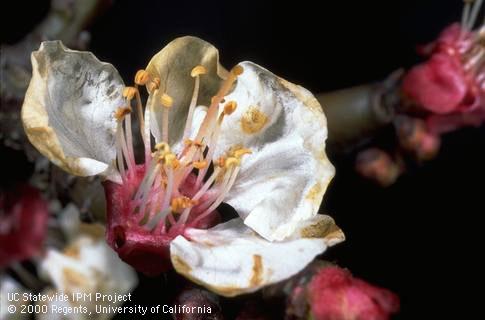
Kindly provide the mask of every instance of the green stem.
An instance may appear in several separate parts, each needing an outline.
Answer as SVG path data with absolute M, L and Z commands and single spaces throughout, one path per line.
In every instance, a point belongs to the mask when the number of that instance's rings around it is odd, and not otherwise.
M 400 98 L 398 81 L 402 73 L 400 70 L 390 75 L 388 79 L 380 83 L 367 84 L 331 92 L 317 94 L 316 96 L 322 106 L 327 118 L 329 134 L 328 143 L 330 153 L 339 153 L 351 151 L 372 138 L 384 127 L 388 126 L 392 121 L 395 115 L 395 111 L 399 103 Z

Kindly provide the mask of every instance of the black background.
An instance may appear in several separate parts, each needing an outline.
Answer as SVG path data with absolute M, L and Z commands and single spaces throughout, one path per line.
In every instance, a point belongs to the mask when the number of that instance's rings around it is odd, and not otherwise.
M 382 79 L 399 67 L 408 67 L 420 60 L 414 50 L 416 44 L 425 43 L 433 39 L 444 26 L 460 19 L 462 4 L 460 0 L 396 1 L 292 1 L 288 3 L 259 1 L 118 1 L 89 27 L 93 37 L 90 48 L 101 60 L 112 62 L 128 83 L 137 70 L 144 67 L 151 57 L 175 37 L 188 34 L 201 37 L 219 48 L 223 65 L 230 67 L 243 59 L 254 61 L 288 80 L 302 85 L 314 92 L 326 91 Z M 337 173 L 325 197 L 322 211 L 331 214 L 347 235 L 347 242 L 330 250 L 326 257 L 349 269 L 357 276 L 394 291 L 401 296 L 402 312 L 396 319 L 419 319 L 448 317 L 458 319 L 468 319 L 483 310 L 481 296 L 472 289 L 480 289 L 483 271 L 478 267 L 478 259 L 483 256 L 483 216 L 485 212 L 485 131 L 483 127 L 462 130 L 445 136 L 440 154 L 431 162 L 412 168 L 393 186 L 385 190 L 363 180 L 354 173 L 352 161 L 334 157 Z M 15 42 L 42 18 L 48 7 L 48 1 L 17 1 L 2 9 L 2 42 Z M 156 303 L 157 297 L 166 295 L 157 283 L 144 281 L 143 289 L 134 294 L 150 295 L 149 301 Z

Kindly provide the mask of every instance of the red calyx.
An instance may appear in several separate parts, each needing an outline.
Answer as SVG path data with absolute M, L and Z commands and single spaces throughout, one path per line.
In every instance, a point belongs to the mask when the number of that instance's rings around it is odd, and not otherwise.
M 145 165 L 138 165 L 135 171 L 136 173 L 124 180 L 123 184 L 119 184 L 109 181 L 104 182 L 104 186 L 107 203 L 107 225 L 106 238 L 108 243 L 118 254 L 121 259 L 132 266 L 138 271 L 150 276 L 154 276 L 169 270 L 172 266 L 170 258 L 170 242 L 176 237 L 184 234 L 186 226 L 181 226 L 177 228 L 171 228 L 167 227 L 167 231 L 163 232 L 159 230 L 150 230 L 146 224 L 140 223 L 141 219 L 139 213 L 134 213 L 131 205 L 131 201 L 136 193 L 145 173 Z M 197 225 L 191 225 L 192 217 L 187 222 L 190 227 L 207 228 L 214 226 L 219 221 L 217 212 L 213 212 L 212 214 L 198 222 Z M 191 189 L 194 178 L 190 176 L 181 187 L 182 194 L 193 192 Z M 194 208 L 194 213 L 197 214 L 197 208 Z M 204 198 L 203 196 L 200 201 L 203 202 Z
M 152 233 L 143 226 L 139 226 L 139 221 L 135 217 L 130 207 L 130 201 L 134 195 L 144 175 L 145 167 L 142 165 L 136 167 L 136 177 L 128 180 L 122 184 L 118 184 L 107 180 L 104 184 L 107 206 L 107 225 L 106 236 L 108 244 L 116 251 L 121 259 L 132 266 L 138 271 L 151 276 L 157 275 L 171 268 L 169 249 L 170 242 L 173 238 L 165 234 L 156 234 Z

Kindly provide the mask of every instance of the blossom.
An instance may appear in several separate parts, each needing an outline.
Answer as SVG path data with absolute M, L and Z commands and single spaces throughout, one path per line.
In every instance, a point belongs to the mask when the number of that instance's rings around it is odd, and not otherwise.
M 313 319 L 318 320 L 382 320 L 389 319 L 390 314 L 397 312 L 399 309 L 399 299 L 390 291 L 370 285 L 362 280 L 353 277 L 348 271 L 335 267 L 328 267 L 321 270 L 312 280 L 308 287 L 309 293 L 309 297 Z
M 0 193 L 0 268 L 6 267 L 13 263 L 28 259 L 38 254 L 42 249 L 47 228 L 48 212 L 47 202 L 42 197 L 38 190 L 27 185 L 22 185 L 10 191 Z
M 469 30 L 467 26 L 473 24 L 462 25 L 455 23 L 445 29 L 440 35 L 437 40 L 425 47 L 424 53 L 430 56 L 427 61 L 412 68 L 404 77 L 402 88 L 404 95 L 417 105 L 432 114 L 427 119 L 430 130 L 435 133 L 440 133 L 452 130 L 463 125 L 477 125 L 485 121 L 485 50 L 484 43 L 485 27 L 482 26 L 479 30 Z
M 104 231 L 102 226 L 94 224 L 75 223 L 79 220 L 79 212 L 71 206 L 62 211 L 62 219 L 74 222 L 68 226 L 65 222 L 63 230 L 69 241 L 63 250 L 49 248 L 39 265 L 39 271 L 43 278 L 53 284 L 44 290 L 43 295 L 66 294 L 69 300 L 55 299 L 44 303 L 51 304 L 56 304 L 58 308 L 65 307 L 85 307 L 88 312 L 57 315 L 50 312 L 39 315 L 39 319 L 50 319 L 56 315 L 61 319 L 91 319 L 89 312 L 97 315 L 97 319 L 111 318 L 110 314 L 96 314 L 96 305 L 118 306 L 120 302 L 96 299 L 96 294 L 100 295 L 127 294 L 135 288 L 138 282 L 136 274 L 133 269 L 120 260 L 107 244 L 102 237 Z M 84 297 L 92 297 L 77 301 L 73 298 L 75 294 L 80 294 Z M 47 310 L 53 310 L 50 305 Z
M 330 246 L 344 240 L 343 234 L 330 217 L 317 213 L 327 186 L 335 172 L 325 153 L 326 119 L 318 102 L 310 92 L 279 77 L 252 62 L 243 62 L 228 71 L 218 64 L 218 50 L 205 41 L 192 37 L 183 37 L 173 41 L 152 58 L 147 67 L 136 74 L 134 86 L 125 86 L 114 67 L 98 60 L 91 53 L 68 50 L 59 41 L 45 42 L 32 56 L 33 74 L 22 110 L 22 118 L 27 135 L 34 146 L 54 163 L 70 173 L 81 176 L 103 175 L 107 204 L 107 241 L 120 257 L 138 270 L 150 275 L 157 274 L 173 266 L 178 272 L 216 292 L 228 296 L 255 291 L 263 286 L 292 276 Z M 237 211 L 240 217 L 220 224 L 217 208 L 224 201 Z M 137 154 L 133 132 L 138 127 L 144 154 Z M 148 96 L 145 108 L 142 102 L 142 87 L 146 88 Z M 132 121 L 132 112 L 136 115 L 137 121 Z M 292 258 L 282 261 L 284 255 Z

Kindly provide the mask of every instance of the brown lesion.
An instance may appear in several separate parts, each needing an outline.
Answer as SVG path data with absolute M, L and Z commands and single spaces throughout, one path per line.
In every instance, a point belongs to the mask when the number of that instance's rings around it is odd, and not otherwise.
M 183 275 L 188 279 L 194 283 L 203 286 L 209 290 L 217 294 L 227 297 L 233 297 L 241 294 L 248 293 L 250 288 L 244 288 L 233 286 L 222 286 L 212 285 L 194 277 L 191 273 L 193 269 L 180 257 L 175 255 L 171 255 L 172 263 L 177 272 L 181 273 Z M 254 255 L 253 258 L 254 265 L 253 266 L 253 275 L 250 281 L 251 286 L 255 286 L 262 283 L 262 258 L 258 255 Z M 254 282 L 259 284 L 253 285 L 252 283 Z
M 256 106 L 250 106 L 248 110 L 244 113 L 241 119 L 241 127 L 243 132 L 247 134 L 254 134 L 260 132 L 263 128 L 268 122 L 268 116 L 263 112 Z
M 324 238 L 326 240 L 326 244 L 329 246 L 332 246 L 341 242 L 345 240 L 345 235 L 342 230 L 337 227 L 336 230 L 334 230 L 326 235 Z
M 75 259 L 79 259 L 80 257 L 80 246 L 76 243 L 70 245 L 65 248 L 63 253 L 67 256 Z
M 84 171 L 80 166 L 78 162 L 78 158 L 67 157 L 64 153 L 57 136 L 53 128 L 48 126 L 29 127 L 27 118 L 23 118 L 25 131 L 29 140 L 39 151 L 42 154 L 62 169 L 74 175 L 81 176 L 85 176 Z
M 259 286 L 263 281 L 263 276 L 262 278 L 263 272 L 263 266 L 262 259 L 261 255 L 253 255 L 253 264 L 252 275 L 250 281 L 250 286 L 253 287 Z
M 216 246 L 217 245 L 212 242 L 208 241 L 202 241 L 201 243 L 205 246 L 209 248 L 212 248 Z
M 292 83 L 281 78 L 277 78 L 278 82 L 284 87 L 288 90 L 300 101 L 311 110 L 315 112 L 322 113 L 323 113 L 323 111 L 322 107 L 316 98 L 312 95 L 305 95 L 301 92 L 303 88 L 299 86 Z
M 345 239 L 345 236 L 341 229 L 336 225 L 333 219 L 328 216 L 323 216 L 324 218 L 314 224 L 308 226 L 302 229 L 300 233 L 303 238 L 321 238 L 326 240 L 328 245 L 332 245 L 342 241 Z
M 178 272 L 188 277 L 190 276 L 190 271 L 191 273 L 192 269 L 181 257 L 174 255 L 173 255 L 171 260 L 174 267 Z
M 70 288 L 75 287 L 73 288 L 78 288 L 83 287 L 86 283 L 86 279 L 84 275 L 71 268 L 65 267 L 62 271 L 63 277 L 65 281 L 66 285 L 66 287 Z

